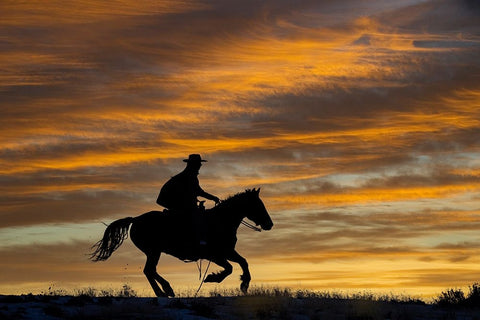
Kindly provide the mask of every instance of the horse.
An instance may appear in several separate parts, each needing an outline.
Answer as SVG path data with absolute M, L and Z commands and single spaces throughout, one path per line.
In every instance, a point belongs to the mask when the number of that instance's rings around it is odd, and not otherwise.
M 135 217 L 129 217 L 117 220 L 108 225 L 101 240 L 92 246 L 93 251 L 90 257 L 92 261 L 106 261 L 128 236 L 129 227 L 131 240 L 146 256 L 146 263 L 143 271 L 154 292 L 157 297 L 174 297 L 175 294 L 168 281 L 158 274 L 156 269 L 161 253 L 168 254 L 186 262 L 195 261 L 202 259 L 209 260 L 224 269 L 216 273 L 210 273 L 203 282 L 221 282 L 232 273 L 232 266 L 228 261 L 237 262 L 242 269 L 240 290 L 246 294 L 251 280 L 247 260 L 234 249 L 237 241 L 236 232 L 241 223 L 250 224 L 242 220 L 246 218 L 252 221 L 263 230 L 269 230 L 273 227 L 273 223 L 259 195 L 260 189 L 249 189 L 223 200 L 216 206 L 202 213 L 194 212 L 197 217 L 189 216 L 191 220 L 186 222 L 186 216 L 173 212 L 151 211 Z M 202 215 L 202 223 L 199 223 L 203 227 L 206 238 L 206 244 L 200 245 L 198 237 L 198 215 Z

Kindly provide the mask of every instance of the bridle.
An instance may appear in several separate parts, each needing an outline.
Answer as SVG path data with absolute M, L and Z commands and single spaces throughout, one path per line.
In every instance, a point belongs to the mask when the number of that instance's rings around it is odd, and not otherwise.
M 244 220 L 242 220 L 241 223 L 242 224 L 247 227 L 255 231 L 260 232 L 261 232 L 262 229 L 257 227 L 254 225 Z M 201 206 L 202 206 L 205 201 L 199 201 Z M 222 201 L 221 201 L 217 203 L 215 205 L 216 208 Z
M 261 232 L 261 228 L 259 228 L 248 222 L 244 220 L 242 220 L 241 223 L 242 224 L 247 227 L 255 231 Z

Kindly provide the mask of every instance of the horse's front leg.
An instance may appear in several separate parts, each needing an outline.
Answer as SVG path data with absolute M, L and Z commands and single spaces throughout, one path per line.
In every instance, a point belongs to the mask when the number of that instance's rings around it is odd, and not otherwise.
M 251 279 L 250 271 L 249 270 L 247 260 L 239 254 L 235 250 L 226 258 L 231 261 L 236 262 L 241 266 L 243 273 L 241 277 L 240 278 L 242 282 L 240 288 L 243 293 L 246 294 L 248 290 Z
M 233 269 L 232 265 L 226 260 L 228 259 L 215 259 L 211 261 L 224 268 L 224 270 L 217 273 L 212 273 L 207 276 L 205 280 L 205 282 L 215 282 L 219 283 L 224 280 L 227 276 L 231 274 Z

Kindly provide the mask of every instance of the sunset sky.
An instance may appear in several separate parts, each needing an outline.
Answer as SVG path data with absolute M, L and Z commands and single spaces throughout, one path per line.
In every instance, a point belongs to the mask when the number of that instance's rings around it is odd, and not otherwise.
M 303 1 L 214 0 L 15 1 L 0 1 L 0 294 L 38 293 L 54 288 L 120 288 L 125 282 L 142 295 L 154 295 L 142 273 L 145 257 L 129 240 L 106 262 L 93 263 L 88 260 L 89 247 L 102 236 L 106 222 L 160 208 L 154 203 L 161 185 L 185 167 L 182 159 L 195 152 L 208 160 L 198 176 L 204 190 L 223 198 L 249 188 L 261 187 L 261 197 L 275 224 L 271 231 L 258 233 L 240 226 L 237 247 L 250 263 L 253 284 L 327 291 L 367 290 L 429 296 L 451 287 L 465 287 L 480 280 L 480 4 L 475 0 L 400 1 L 348 0 Z M 195 290 L 199 285 L 197 267 L 163 255 L 157 268 L 176 290 Z M 241 269 L 234 264 L 234 272 L 219 288 L 238 287 Z M 203 291 L 218 287 L 208 283 Z

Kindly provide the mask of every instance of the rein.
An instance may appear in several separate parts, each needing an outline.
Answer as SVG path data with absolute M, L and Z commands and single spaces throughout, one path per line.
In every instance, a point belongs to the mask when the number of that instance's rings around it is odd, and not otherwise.
M 259 228 L 250 223 L 246 221 L 242 220 L 241 223 L 242 224 L 247 227 L 255 231 L 260 232 L 261 232 L 261 228 Z
M 241 223 L 242 224 L 247 227 L 255 231 L 260 232 L 261 232 L 261 228 L 259 228 L 252 224 L 244 220 L 242 220 Z M 215 208 L 216 207 L 220 204 L 219 203 L 225 202 L 223 201 L 220 202 L 215 204 Z
M 195 298 L 201 289 L 203 284 L 204 284 L 211 261 L 209 260 L 202 279 L 202 260 L 201 258 L 199 263 L 197 260 L 197 266 L 199 273 L 199 280 L 201 280 L 200 284 L 194 296 Z

